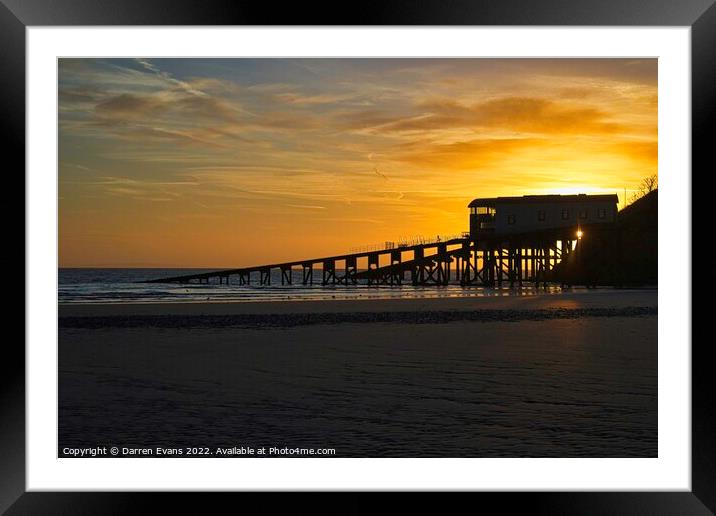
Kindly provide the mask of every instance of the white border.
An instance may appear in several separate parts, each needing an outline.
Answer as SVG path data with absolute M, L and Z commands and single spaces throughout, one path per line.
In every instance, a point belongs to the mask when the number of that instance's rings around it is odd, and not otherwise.
M 659 161 L 660 203 L 670 208 L 659 212 L 659 256 L 667 257 L 670 249 L 681 250 L 681 278 L 690 278 L 690 175 L 690 28 L 280 28 L 60 28 L 30 27 L 27 31 L 27 344 L 27 490 L 48 490 L 413 489 L 548 490 L 690 490 L 690 353 L 690 284 L 686 281 L 662 281 L 659 293 L 659 446 L 659 459 L 213 459 L 57 459 L 56 353 L 57 205 L 56 172 L 57 57 L 77 56 L 119 57 L 124 56 L 291 56 L 594 57 L 659 57 Z M 668 264 L 662 259 L 659 264 L 660 278 L 666 279 Z

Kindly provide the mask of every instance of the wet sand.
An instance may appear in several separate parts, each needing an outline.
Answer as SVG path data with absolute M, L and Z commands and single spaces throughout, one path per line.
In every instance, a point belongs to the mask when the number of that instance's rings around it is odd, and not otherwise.
M 261 303 L 141 305 L 63 305 L 59 310 L 60 446 L 195 446 L 199 447 L 274 446 L 335 448 L 337 457 L 655 457 L 657 453 L 657 291 L 606 291 L 518 297 Z M 212 318 L 220 317 L 226 324 L 211 325 Z M 265 325 L 266 316 L 283 322 Z
M 311 313 L 362 312 L 425 311 L 436 310 L 445 311 L 487 309 L 503 310 L 512 309 L 518 310 L 596 308 L 657 307 L 658 290 L 623 290 L 605 289 L 598 290 L 517 296 L 510 295 L 500 296 L 411 299 L 376 299 L 250 302 L 157 303 L 125 304 L 65 304 L 59 306 L 59 317 L 80 316 L 177 315 L 207 315 Z

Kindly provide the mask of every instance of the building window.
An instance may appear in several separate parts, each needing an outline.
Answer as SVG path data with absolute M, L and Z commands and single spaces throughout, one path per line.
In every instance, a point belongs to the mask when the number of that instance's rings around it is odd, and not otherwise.
M 569 209 L 563 207 L 561 215 L 563 220 L 568 220 L 569 218 Z
M 579 211 L 579 218 L 582 219 L 587 219 L 588 215 L 588 210 L 584 209 Z
M 598 218 L 603 219 L 607 218 L 606 217 L 606 210 L 605 208 L 602 208 L 598 209 Z
M 507 223 L 511 225 L 516 223 L 516 219 L 515 215 L 508 215 L 507 219 Z
M 546 212 L 543 210 L 538 210 L 538 221 L 545 221 L 546 219 Z
M 493 216 L 495 213 L 495 208 L 489 207 L 479 207 L 475 206 L 470 208 L 470 213 L 474 215 L 488 215 Z

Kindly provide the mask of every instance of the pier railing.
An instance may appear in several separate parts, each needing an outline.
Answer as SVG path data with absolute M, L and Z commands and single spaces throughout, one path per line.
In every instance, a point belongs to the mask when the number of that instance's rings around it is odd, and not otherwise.
M 394 241 L 386 241 L 383 243 L 349 248 L 349 252 L 352 254 L 365 253 L 407 248 L 424 245 L 428 245 L 469 238 L 469 231 L 450 235 L 422 236 L 403 237 Z

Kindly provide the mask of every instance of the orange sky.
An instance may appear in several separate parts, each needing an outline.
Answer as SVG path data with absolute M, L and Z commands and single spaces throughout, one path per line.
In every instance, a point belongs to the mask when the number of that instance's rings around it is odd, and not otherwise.
M 61 267 L 235 267 L 343 253 L 355 247 L 419 235 L 455 234 L 468 229 L 468 202 L 477 197 L 550 193 L 615 193 L 629 197 L 643 178 L 657 173 L 657 60 L 648 59 L 62 59 L 59 64 L 59 261 Z

